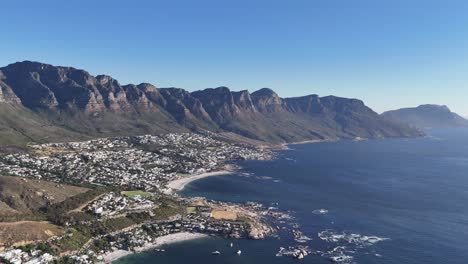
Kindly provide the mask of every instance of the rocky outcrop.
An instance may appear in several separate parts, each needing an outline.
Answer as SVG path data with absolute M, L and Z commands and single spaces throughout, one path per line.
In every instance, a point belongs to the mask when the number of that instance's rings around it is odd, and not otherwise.
M 259 111 L 264 112 L 275 112 L 283 110 L 283 100 L 272 90 L 268 88 L 263 88 L 259 90 L 254 92 L 253 92 L 251 96 L 256 107 Z

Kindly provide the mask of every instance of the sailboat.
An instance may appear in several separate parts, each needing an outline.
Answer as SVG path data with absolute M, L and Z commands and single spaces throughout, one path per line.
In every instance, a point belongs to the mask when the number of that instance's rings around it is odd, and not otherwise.
M 240 250 L 238 250 L 237 253 L 237 255 L 241 255 L 242 251 Z

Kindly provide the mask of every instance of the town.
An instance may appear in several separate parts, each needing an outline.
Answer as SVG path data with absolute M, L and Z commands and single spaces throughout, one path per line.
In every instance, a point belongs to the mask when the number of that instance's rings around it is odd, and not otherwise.
M 35 219 L 45 220 L 55 225 L 61 230 L 61 234 L 52 236 L 47 240 L 22 242 L 0 245 L 0 262 L 13 263 L 90 263 L 109 262 L 106 256 L 120 250 L 131 252 L 146 248 L 159 238 L 172 234 L 196 234 L 215 235 L 233 239 L 243 238 L 262 239 L 277 232 L 272 226 L 273 221 L 280 223 L 289 217 L 272 207 L 267 207 L 257 203 L 238 204 L 207 200 L 203 198 L 191 198 L 179 197 L 175 192 L 167 192 L 167 186 L 169 182 L 182 178 L 223 169 L 227 162 L 237 160 L 265 160 L 274 158 L 274 151 L 248 145 L 231 143 L 221 139 L 214 134 L 183 133 L 179 134 L 153 135 L 107 138 L 78 142 L 32 144 L 26 149 L 14 152 L 7 152 L 0 155 L 0 171 L 2 175 L 13 176 L 39 181 L 56 182 L 59 187 L 63 184 L 86 187 L 90 190 L 58 203 L 44 193 L 50 204 L 35 211 Z
M 41 179 L 59 182 L 84 183 L 99 185 L 126 187 L 130 189 L 143 189 L 149 191 L 159 191 L 168 182 L 183 174 L 197 174 L 220 169 L 225 161 L 252 159 L 257 160 L 270 159 L 273 155 L 271 151 L 246 145 L 232 144 L 214 138 L 213 133 L 205 135 L 190 133 L 170 134 L 155 136 L 149 135 L 129 137 L 106 138 L 80 142 L 54 143 L 35 145 L 30 145 L 31 151 L 0 156 L 0 174 Z
M 191 233 L 218 236 L 233 239 L 245 238 L 256 239 L 262 239 L 276 231 L 267 221 L 265 216 L 274 217 L 277 221 L 289 217 L 271 208 L 255 203 L 237 204 L 207 200 L 203 198 L 177 198 L 157 197 L 145 192 L 123 192 L 119 194 L 108 192 L 91 201 L 78 212 L 73 213 L 89 214 L 93 216 L 67 223 L 68 231 L 60 237 L 53 238 L 45 243 L 35 243 L 25 246 L 9 248 L 0 253 L 0 258 L 9 263 L 49 263 L 53 261 L 57 263 L 106 263 L 110 261 L 105 257 L 117 251 L 129 252 L 138 252 L 144 249 L 151 249 L 155 246 L 154 242 L 159 238 L 172 234 L 180 234 Z M 70 242 L 76 243 L 75 237 L 84 236 L 79 230 L 83 229 L 94 230 L 91 236 L 86 237 L 86 241 L 76 248 L 69 248 Z

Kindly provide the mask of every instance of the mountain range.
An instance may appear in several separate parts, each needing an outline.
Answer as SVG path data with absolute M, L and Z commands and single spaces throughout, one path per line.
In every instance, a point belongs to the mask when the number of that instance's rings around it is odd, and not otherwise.
M 381 115 L 398 122 L 403 122 L 415 127 L 422 128 L 438 128 L 461 127 L 468 127 L 468 120 L 453 112 L 446 106 L 442 105 L 426 104 L 411 108 L 404 108 L 385 112 Z
M 320 97 L 316 95 L 288 98 L 281 98 L 272 89 L 264 88 L 251 93 L 247 90 L 239 91 L 232 91 L 225 87 L 210 88 L 199 91 L 190 92 L 180 88 L 159 88 L 147 83 L 122 85 L 115 79 L 106 75 L 94 76 L 84 70 L 68 67 L 55 66 L 37 62 L 25 61 L 11 64 L 0 69 L 0 143 L 15 145 L 31 142 L 42 142 L 75 140 L 108 136 L 197 131 L 211 131 L 260 142 L 283 143 L 311 140 L 326 140 L 364 138 L 405 137 L 421 136 L 422 132 L 409 126 L 381 116 L 368 107 L 360 100 L 332 96 Z

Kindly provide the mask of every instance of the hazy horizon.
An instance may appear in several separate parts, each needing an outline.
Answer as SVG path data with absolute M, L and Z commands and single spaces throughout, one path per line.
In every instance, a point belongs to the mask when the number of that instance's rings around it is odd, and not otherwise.
M 465 100 L 468 96 L 468 33 L 464 27 L 468 22 L 466 15 L 468 4 L 462 1 L 393 1 L 389 4 L 363 0 L 346 3 L 339 1 L 301 1 L 286 4 L 280 1 L 241 1 L 221 3 L 214 1 L 187 2 L 140 1 L 136 4 L 122 1 L 81 1 L 77 3 L 66 3 L 51 1 L 17 1 L 3 4 L 4 13 L 0 19 L 0 28 L 8 40 L 0 43 L 0 65 L 4 66 L 17 61 L 29 60 L 84 69 L 95 75 L 108 74 L 124 84 L 148 82 L 160 87 L 179 87 L 192 91 L 211 87 L 226 86 L 233 90 L 256 90 L 267 86 L 283 97 L 291 97 L 309 94 L 330 95 L 360 99 L 377 112 L 426 104 L 446 105 L 453 111 L 467 117 L 468 111 Z

